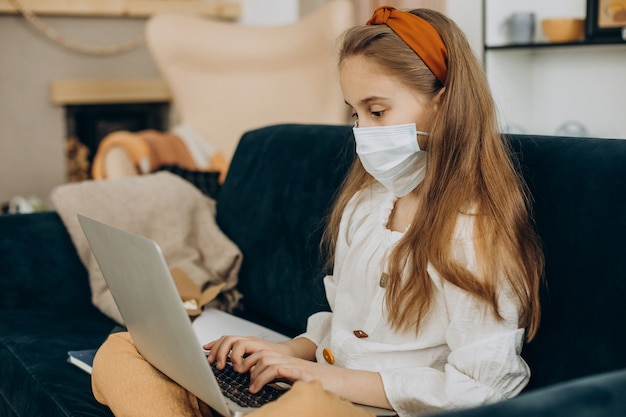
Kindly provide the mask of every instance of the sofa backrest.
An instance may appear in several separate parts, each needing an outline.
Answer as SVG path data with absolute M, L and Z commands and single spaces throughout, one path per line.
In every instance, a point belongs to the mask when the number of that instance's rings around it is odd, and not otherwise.
M 622 329 L 626 312 L 626 141 L 519 135 L 507 138 L 519 162 L 519 167 L 529 186 L 533 198 L 537 229 L 542 239 L 546 258 L 545 283 L 542 295 L 543 316 L 538 336 L 523 349 L 533 374 L 529 389 L 612 369 L 626 367 L 626 334 Z M 323 271 L 318 253 L 318 246 L 324 217 L 354 155 L 353 137 L 349 126 L 278 125 L 249 132 L 242 137 L 217 203 L 217 221 L 226 234 L 240 246 L 244 256 L 239 285 L 247 313 L 266 321 L 269 325 L 293 336 L 304 329 L 309 314 L 327 308 L 322 285 Z
M 561 381 L 618 368 L 626 368 L 626 217 L 626 141 L 617 139 L 580 138 L 537 136 L 510 136 L 511 144 L 520 161 L 520 168 L 529 186 L 533 198 L 537 229 L 541 237 L 546 261 L 545 282 L 542 294 L 542 320 L 538 336 L 523 349 L 533 374 L 528 390 Z
M 228 174 L 217 201 L 217 222 L 222 229 L 241 249 L 243 256 L 238 288 L 243 294 L 244 317 L 247 313 L 266 320 L 265 324 L 293 336 L 304 331 L 307 317 L 314 312 L 328 308 L 322 284 L 323 274 L 318 248 L 323 227 L 323 219 L 353 157 L 346 145 L 351 136 L 351 129 L 343 126 L 305 125 L 292 124 L 267 127 L 246 133 L 241 139 L 230 166 Z
M 39 309 L 49 311 L 50 314 L 78 314 L 97 313 L 92 304 L 87 270 L 81 262 L 64 224 L 56 212 L 42 212 L 40 213 L 0 215 L 0 289 L 0 309 Z

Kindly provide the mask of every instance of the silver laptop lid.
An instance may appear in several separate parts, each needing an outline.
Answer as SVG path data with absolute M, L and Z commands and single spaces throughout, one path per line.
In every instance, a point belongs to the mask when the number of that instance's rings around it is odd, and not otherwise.
M 78 215 L 79 221 L 127 328 L 140 354 L 155 367 L 209 405 L 213 409 L 223 415 L 230 416 L 231 412 L 226 399 L 222 394 L 184 308 L 160 248 L 153 240 L 112 227 L 82 215 Z

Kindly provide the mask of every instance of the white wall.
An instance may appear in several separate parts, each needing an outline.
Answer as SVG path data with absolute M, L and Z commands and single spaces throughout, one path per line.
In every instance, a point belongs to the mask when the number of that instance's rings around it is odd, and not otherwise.
M 589 136 L 626 138 L 626 124 L 623 118 L 623 106 L 626 83 L 624 72 L 626 65 L 626 43 L 616 45 L 552 46 L 544 48 L 529 48 L 487 51 L 485 65 L 492 90 L 500 110 L 501 124 L 504 131 L 552 135 L 557 134 L 564 125 L 574 123 L 583 126 Z M 535 42 L 546 42 L 539 23 L 545 17 L 585 17 L 585 0 L 555 0 L 548 2 L 541 0 L 488 0 L 487 18 L 487 43 L 494 46 L 507 44 L 508 40 L 501 29 L 502 22 L 514 11 L 534 11 L 537 19 Z
M 474 53 L 482 60 L 483 41 L 482 28 L 482 0 L 446 0 L 446 14 L 457 23 L 466 36 Z
M 300 12 L 299 7 L 299 0 L 240 0 L 239 2 L 242 6 L 242 15 L 238 23 L 247 25 L 266 26 L 289 24 L 298 20 Z

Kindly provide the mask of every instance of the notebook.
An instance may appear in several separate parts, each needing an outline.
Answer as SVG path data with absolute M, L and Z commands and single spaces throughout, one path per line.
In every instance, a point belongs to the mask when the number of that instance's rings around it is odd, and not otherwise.
M 87 349 L 83 350 L 72 350 L 68 351 L 68 356 L 67 361 L 72 364 L 76 366 L 89 374 L 93 373 L 92 372 L 92 368 L 94 357 L 96 353 L 96 349 Z
M 157 243 L 151 239 L 116 228 L 79 214 L 78 219 L 80 224 L 127 328 L 140 354 L 155 367 L 206 403 L 214 410 L 224 416 L 242 416 L 255 410 L 260 405 L 246 406 L 236 403 L 242 398 L 230 398 L 225 394 L 230 388 L 219 385 L 218 378 L 223 373 L 214 369 L 208 362 L 202 347 L 199 339 L 184 308 L 161 250 Z M 251 334 L 277 341 L 285 337 L 251 322 L 231 316 L 234 329 L 227 334 Z M 393 411 L 358 405 L 377 415 L 395 415 Z M 268 386 L 264 388 L 265 393 L 274 399 L 280 395 L 280 391 Z M 201 325 L 205 329 L 210 326 L 210 320 L 205 318 Z M 247 374 L 235 374 L 234 377 L 246 378 Z M 218 319 L 215 326 L 224 326 Z M 227 313 L 213 313 L 218 315 Z

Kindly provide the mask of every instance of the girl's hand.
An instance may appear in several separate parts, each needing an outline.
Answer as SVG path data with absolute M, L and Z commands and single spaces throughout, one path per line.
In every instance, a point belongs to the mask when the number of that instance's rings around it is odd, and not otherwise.
M 341 392 L 342 376 L 341 368 L 331 366 L 289 356 L 283 355 L 274 351 L 260 350 L 244 358 L 240 370 L 243 372 L 250 372 L 250 378 L 251 382 L 250 389 L 250 393 L 256 393 L 265 385 L 277 380 L 288 381 L 292 383 L 299 380 L 306 381 L 317 380 L 321 381 L 325 389 L 335 392 Z
M 208 358 L 209 362 L 217 361 L 218 370 L 224 368 L 229 354 L 234 370 L 241 373 L 249 372 L 251 381 L 250 392 L 255 394 L 265 385 L 277 380 L 293 382 L 300 380 L 304 381 L 319 380 L 325 389 L 335 393 L 343 398 L 354 402 L 382 407 L 391 408 L 385 394 L 381 378 L 377 372 L 358 370 L 353 370 L 327 364 L 315 362 L 315 344 L 306 338 L 297 338 L 279 343 L 273 343 L 255 337 L 225 336 L 203 346 L 210 351 Z
M 232 336 L 223 336 L 219 339 L 203 345 L 203 349 L 211 350 L 207 358 L 210 363 L 216 362 L 217 369 L 223 369 L 229 356 L 234 369 L 238 372 L 246 372 L 241 369 L 244 357 L 261 350 L 274 351 L 286 355 L 290 353 L 288 347 L 283 344 L 270 342 L 254 337 Z

